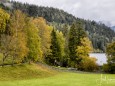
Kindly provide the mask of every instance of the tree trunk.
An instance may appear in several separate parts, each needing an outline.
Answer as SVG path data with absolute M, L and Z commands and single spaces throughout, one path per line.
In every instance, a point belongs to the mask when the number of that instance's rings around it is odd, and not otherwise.
M 2 66 L 3 67 L 4 66 L 4 62 L 7 57 L 7 55 L 3 54 Z
M 14 55 L 12 58 L 12 66 L 14 66 Z
M 4 67 L 5 56 L 3 56 L 2 68 L 3 67 Z

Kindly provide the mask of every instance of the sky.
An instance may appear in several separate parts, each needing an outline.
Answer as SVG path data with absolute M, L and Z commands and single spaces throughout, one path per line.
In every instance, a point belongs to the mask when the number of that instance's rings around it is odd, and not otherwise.
M 74 16 L 85 19 L 94 20 L 98 22 L 99 21 L 104 21 L 102 22 L 109 26 L 115 26 L 115 0 L 13 0 L 15 1 L 24 2 L 22 3 L 26 2 L 31 4 L 35 4 L 39 6 L 47 6 L 57 8 L 62 9 L 67 12 L 74 15 Z

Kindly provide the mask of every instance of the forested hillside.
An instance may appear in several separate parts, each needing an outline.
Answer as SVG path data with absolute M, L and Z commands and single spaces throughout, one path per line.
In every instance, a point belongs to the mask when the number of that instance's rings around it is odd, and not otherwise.
M 14 66 L 16 64 L 28 63 L 37 62 L 47 63 L 47 64 L 55 66 L 70 67 L 75 67 L 79 69 L 80 70 L 90 71 L 94 71 L 98 69 L 98 67 L 96 63 L 96 59 L 95 58 L 91 58 L 90 59 L 89 54 L 92 50 L 91 42 L 87 36 L 86 32 L 85 31 L 82 26 L 82 23 L 80 22 L 75 22 L 71 25 L 69 31 L 68 28 L 65 24 L 63 31 L 59 31 L 55 26 L 55 28 L 50 25 L 48 25 L 46 20 L 42 17 L 34 17 L 36 18 L 30 17 L 28 16 L 21 11 L 19 10 L 15 10 L 11 13 L 9 13 L 6 11 L 0 8 L 0 54 L 0 66 L 10 65 Z
M 105 52 L 105 48 L 106 44 L 110 42 L 114 39 L 115 35 L 115 31 L 114 33 L 110 28 L 103 24 L 96 23 L 95 21 L 86 20 L 78 18 L 77 18 L 74 16 L 65 12 L 62 10 L 50 7 L 43 7 L 34 5 L 26 4 L 28 3 L 23 4 L 18 2 L 9 2 L 12 4 L 12 8 L 10 9 L 8 7 L 3 7 L 5 6 L 1 4 L 2 7 L 7 10 L 10 11 L 19 9 L 20 10 L 28 15 L 32 17 L 42 17 L 44 18 L 54 26 L 58 28 L 56 29 L 62 30 L 64 28 L 64 24 L 67 24 L 68 26 L 68 30 L 69 28 L 69 27 L 73 22 L 77 22 L 81 21 L 83 25 L 83 27 L 87 33 L 89 37 L 92 42 L 94 49 L 95 52 Z

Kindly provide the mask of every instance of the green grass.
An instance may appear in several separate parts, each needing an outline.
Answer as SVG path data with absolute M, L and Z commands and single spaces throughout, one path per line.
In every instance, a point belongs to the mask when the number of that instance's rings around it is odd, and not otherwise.
M 115 75 L 104 74 L 103 77 L 104 78 L 105 76 L 108 77 L 108 81 L 106 78 L 106 80 L 102 80 L 102 83 L 100 78 L 101 76 L 101 74 L 88 74 L 72 73 L 62 73 L 60 74 L 59 74 L 55 76 L 44 78 L 32 79 L 28 80 L 8 81 L 0 81 L 0 86 L 115 86 L 115 79 L 114 81 L 110 81 L 110 78 L 115 78 Z M 109 81 L 108 83 L 106 82 Z
M 99 74 L 83 73 L 79 73 L 63 72 L 58 72 L 54 70 L 48 68 L 47 66 L 34 64 L 29 65 L 25 64 L 27 65 L 22 65 L 13 67 L 9 66 L 3 67 L 5 68 L 0 67 L 0 86 L 115 86 L 115 74 Z
M 17 65 L 13 67 L 12 66 L 8 66 L 0 67 L 0 81 L 7 81 L 11 80 L 9 81 L 14 80 L 21 80 L 32 79 L 35 78 L 33 79 L 38 78 L 42 78 L 52 76 L 56 74 L 57 74 L 57 72 L 42 65 L 33 64 L 29 65 L 28 64 L 24 64 L 22 65 Z

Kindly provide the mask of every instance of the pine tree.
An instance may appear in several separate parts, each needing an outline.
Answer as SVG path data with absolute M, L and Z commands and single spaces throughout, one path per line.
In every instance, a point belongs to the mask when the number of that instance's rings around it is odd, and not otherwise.
M 111 43 L 108 45 L 106 50 L 108 61 L 107 60 L 108 64 L 107 63 L 108 66 L 108 72 L 113 73 L 115 73 L 115 42 L 114 42 L 112 43 Z
M 55 65 L 56 62 L 59 61 L 59 57 L 61 57 L 61 51 L 59 43 L 57 39 L 57 37 L 55 29 L 53 29 L 51 35 L 51 48 L 50 46 L 51 50 L 51 59 L 53 64 Z
M 70 29 L 69 34 L 69 42 L 68 47 L 69 45 L 69 49 L 70 63 L 68 63 L 72 66 L 76 65 L 75 64 L 74 62 L 76 59 L 76 53 L 77 41 L 78 37 L 77 39 L 77 31 L 76 26 L 77 25 L 73 24 Z
M 62 32 L 65 38 L 68 36 L 68 31 L 69 29 L 67 24 L 66 23 L 63 27 Z
M 69 43 L 68 45 L 69 49 L 70 63 L 69 64 L 74 67 L 75 67 L 75 65 L 79 64 L 79 63 L 81 59 L 80 60 L 78 56 L 76 56 L 76 52 L 77 46 L 80 46 L 81 44 L 81 38 L 87 37 L 86 36 L 86 34 L 82 27 L 82 25 L 79 21 L 78 23 L 73 23 L 73 24 L 70 29 L 69 34 L 69 41 L 68 39 Z
M 62 32 L 60 30 L 60 33 L 57 29 L 56 33 L 57 37 L 58 44 L 59 42 L 60 52 L 59 50 L 60 54 L 59 61 L 60 62 L 60 66 L 62 66 L 64 64 L 64 60 L 67 58 L 64 58 L 65 54 L 65 49 L 64 51 L 65 45 L 65 39 Z

